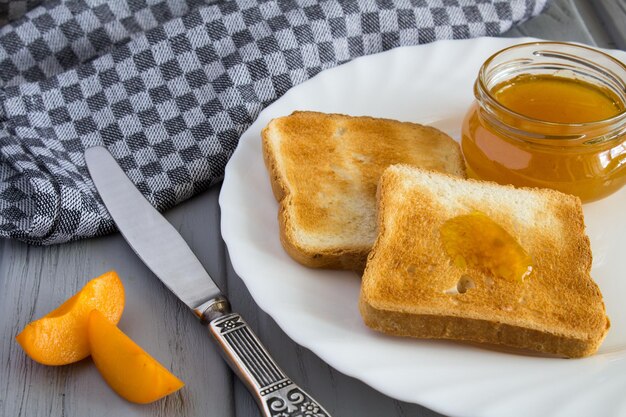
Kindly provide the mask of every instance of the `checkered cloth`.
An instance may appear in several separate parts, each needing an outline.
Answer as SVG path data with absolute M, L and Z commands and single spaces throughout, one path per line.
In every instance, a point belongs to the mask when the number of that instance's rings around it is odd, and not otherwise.
M 0 30 L 0 235 L 36 244 L 54 244 L 108 233 L 116 230 L 90 179 L 83 157 L 84 148 L 104 143 L 142 193 L 160 210 L 165 210 L 221 180 L 225 166 L 243 132 L 252 123 L 262 109 L 293 87 L 322 71 L 361 56 L 401 46 L 450 39 L 499 34 L 541 11 L 548 0 L 278 0 L 245 0 L 210 2 L 197 0 L 47 0 L 20 17 L 14 18 L 40 2 L 36 0 L 1 0 L 0 11 L 11 22 Z

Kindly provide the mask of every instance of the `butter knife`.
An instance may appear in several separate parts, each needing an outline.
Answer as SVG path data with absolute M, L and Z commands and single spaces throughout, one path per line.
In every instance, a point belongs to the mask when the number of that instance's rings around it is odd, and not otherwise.
M 158 278 L 184 303 L 188 306 L 208 329 L 226 361 L 253 395 L 263 415 L 267 417 L 330 417 L 329 413 L 309 395 L 286 376 L 241 316 L 231 311 L 228 301 L 175 228 L 146 200 L 126 175 L 105 147 L 93 147 L 86 150 L 85 159 L 92 179 L 104 203 L 122 235 L 139 257 Z

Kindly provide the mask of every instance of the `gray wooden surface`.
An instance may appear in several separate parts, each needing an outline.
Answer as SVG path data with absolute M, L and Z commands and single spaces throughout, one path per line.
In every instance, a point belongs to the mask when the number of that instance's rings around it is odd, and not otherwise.
M 172 416 L 247 417 L 259 415 L 255 405 L 245 389 L 232 375 L 213 347 L 204 329 L 175 297 L 171 295 L 135 256 L 119 235 L 53 247 L 33 247 L 14 241 L 0 240 L 0 417 L 61 416 L 91 417 L 102 416 Z M 27 323 L 44 315 L 84 285 L 87 280 L 110 269 L 116 269 L 123 279 L 127 294 L 127 303 L 120 327 L 187 384 L 183 390 L 152 405 L 133 405 L 116 396 L 106 385 L 89 359 L 68 366 L 52 367 L 41 366 L 24 355 L 13 338 Z M 256 306 L 242 282 L 233 271 L 219 232 L 218 186 L 170 211 L 166 216 L 178 229 L 213 277 L 230 298 L 235 309 L 246 318 L 287 373 L 324 404 L 334 416 L 385 417 L 431 417 L 440 415 L 419 405 L 397 401 L 377 392 L 359 381 L 335 371 L 309 351 L 296 345 L 278 327 L 271 318 Z M 506 36 L 533 36 L 548 39 L 574 41 L 610 48 L 626 48 L 626 0 L 555 0 L 545 13 L 511 31 Z

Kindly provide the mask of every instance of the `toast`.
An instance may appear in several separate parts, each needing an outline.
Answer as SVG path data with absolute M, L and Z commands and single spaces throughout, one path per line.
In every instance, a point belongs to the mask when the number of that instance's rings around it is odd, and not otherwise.
M 385 171 L 380 180 L 378 199 L 378 222 L 379 234 L 369 257 L 362 281 L 359 305 L 366 326 L 389 334 L 422 338 L 450 339 L 500 345 L 568 357 L 584 357 L 592 354 L 598 349 L 610 326 L 600 290 L 590 276 L 592 257 L 589 240 L 586 234 L 581 204 L 579 198 L 548 189 L 516 188 L 493 183 L 462 179 L 405 166 L 392 166 Z M 446 221 L 478 211 L 482 212 L 512 236 L 534 261 L 533 271 L 526 279 L 514 280 L 498 277 L 467 264 L 454 262 L 444 244 L 441 229 Z
M 262 132 L 262 144 L 265 163 L 269 172 L 273 193 L 279 204 L 280 239 L 287 253 L 297 261 L 309 267 L 363 270 L 367 256 L 376 237 L 376 190 L 379 177 L 388 165 L 400 163 L 413 165 L 465 177 L 465 168 L 458 143 L 437 129 L 417 124 L 384 119 L 312 112 L 296 112 L 288 116 L 272 120 Z

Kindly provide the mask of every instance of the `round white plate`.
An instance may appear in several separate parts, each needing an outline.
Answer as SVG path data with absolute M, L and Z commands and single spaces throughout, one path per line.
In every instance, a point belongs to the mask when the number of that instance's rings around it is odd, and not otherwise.
M 296 109 L 382 117 L 434 125 L 458 140 L 462 118 L 473 99 L 472 88 L 479 67 L 488 56 L 501 49 L 530 39 L 481 38 L 472 40 L 438 42 L 421 46 L 401 48 L 356 60 L 325 72 L 294 88 L 264 111 L 244 135 L 227 167 L 221 193 L 222 231 L 235 270 L 245 283 L 254 299 L 295 342 L 310 349 L 337 370 L 361 380 L 387 395 L 405 401 L 418 403 L 444 414 L 455 416 L 626 416 L 626 249 L 626 188 L 608 198 L 583 207 L 594 256 L 592 275 L 601 288 L 613 326 L 598 354 L 587 359 L 569 360 L 517 355 L 451 342 L 418 340 L 386 336 L 369 330 L 362 322 L 357 306 L 360 281 L 356 274 L 349 272 L 308 269 L 295 262 L 284 252 L 279 241 L 277 214 L 278 205 L 272 194 L 267 173 L 262 160 L 260 131 L 272 118 L 289 114 Z M 626 62 L 626 52 L 609 51 L 613 55 Z

